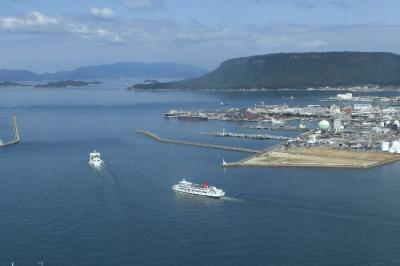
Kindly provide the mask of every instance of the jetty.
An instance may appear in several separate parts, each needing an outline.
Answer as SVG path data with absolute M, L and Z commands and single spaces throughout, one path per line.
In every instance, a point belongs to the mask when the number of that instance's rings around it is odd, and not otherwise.
M 302 127 L 288 126 L 264 126 L 260 125 L 252 126 L 242 126 L 244 125 L 238 127 L 242 128 L 253 129 L 262 130 L 260 129 L 267 130 L 286 131 L 299 131 L 301 132 L 310 130 L 306 127 Z
M 3 142 L 0 138 L 0 148 L 1 148 L 16 144 L 20 142 L 20 138 L 18 126 L 17 121 L 17 117 L 15 113 L 13 114 L 12 125 L 13 123 L 14 138 L 8 142 Z
M 261 140 L 291 140 L 294 138 L 283 136 L 274 135 L 266 134 L 247 134 L 243 133 L 227 132 L 224 129 L 220 132 L 213 133 L 205 132 L 199 133 L 199 134 L 216 136 L 217 137 L 228 137 L 245 138 Z
M 145 135 L 158 142 L 174 144 L 188 145 L 192 146 L 208 148 L 219 149 L 233 151 L 251 153 L 255 153 L 257 154 L 261 152 L 260 150 L 250 149 L 246 148 L 236 147 L 221 145 L 213 144 L 199 143 L 188 141 L 177 140 L 169 139 L 164 139 L 153 133 L 149 131 L 141 130 L 137 131 L 136 132 L 136 133 Z

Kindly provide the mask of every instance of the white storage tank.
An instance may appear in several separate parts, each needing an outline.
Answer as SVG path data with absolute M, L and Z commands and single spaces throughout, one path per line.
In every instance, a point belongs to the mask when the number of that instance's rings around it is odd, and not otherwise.
M 328 131 L 330 129 L 330 125 L 329 121 L 325 120 L 323 120 L 319 122 L 318 126 L 321 131 Z

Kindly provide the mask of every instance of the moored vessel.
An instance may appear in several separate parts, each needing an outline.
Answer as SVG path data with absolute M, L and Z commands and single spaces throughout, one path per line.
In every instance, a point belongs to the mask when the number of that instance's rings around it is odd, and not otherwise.
M 186 112 L 179 111 L 175 110 L 171 110 L 166 113 L 164 115 L 165 118 L 178 118 L 178 116 L 186 114 Z
M 225 196 L 225 192 L 221 189 L 219 189 L 213 186 L 209 186 L 207 182 L 202 184 L 202 185 L 189 182 L 184 179 L 172 187 L 173 190 L 179 192 L 197 195 L 206 196 L 216 198 L 220 198 L 224 196 Z

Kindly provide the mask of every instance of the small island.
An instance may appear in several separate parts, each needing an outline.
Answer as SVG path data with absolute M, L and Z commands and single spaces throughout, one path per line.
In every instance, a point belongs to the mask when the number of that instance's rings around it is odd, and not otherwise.
M 76 87 L 80 87 L 85 86 L 102 84 L 102 82 L 98 81 L 92 81 L 88 82 L 75 80 L 65 80 L 67 81 L 50 82 L 46 84 L 40 84 L 33 86 L 36 88 L 57 88 Z
M 21 84 L 19 83 L 7 81 L 3 81 L 5 82 L 0 82 L 0 87 L 14 87 L 29 86 L 27 85 Z
M 143 82 L 143 84 L 146 86 L 151 85 L 158 86 L 156 85 L 160 84 L 160 82 L 154 79 L 148 79 Z M 134 85 L 129 87 L 128 86 L 127 90 L 133 90 L 139 87 L 136 86 L 138 85 Z

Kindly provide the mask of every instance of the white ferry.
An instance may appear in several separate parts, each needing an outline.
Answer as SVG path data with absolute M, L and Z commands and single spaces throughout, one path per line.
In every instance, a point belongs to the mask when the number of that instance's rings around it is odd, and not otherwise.
M 171 110 L 166 113 L 164 115 L 165 118 L 178 118 L 178 116 L 186 114 L 186 112 L 175 110 Z
M 209 186 L 207 182 L 201 185 L 192 183 L 187 181 L 184 179 L 171 188 L 175 191 L 192 194 L 211 197 L 218 198 L 222 197 L 226 194 L 225 193 L 224 191 L 213 186 Z
M 101 154 L 95 150 L 89 154 L 89 164 L 96 167 L 99 167 L 103 165 L 103 161 L 101 157 Z

